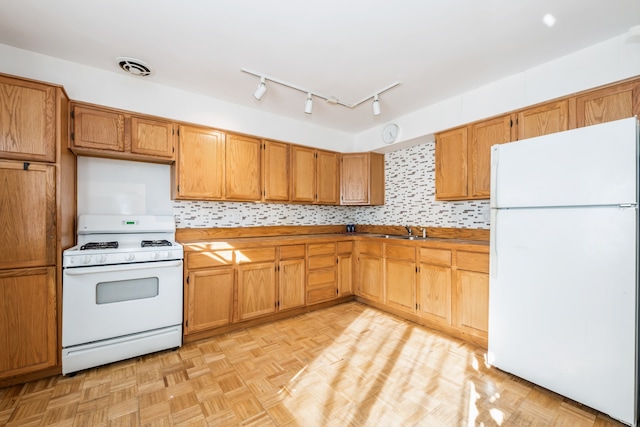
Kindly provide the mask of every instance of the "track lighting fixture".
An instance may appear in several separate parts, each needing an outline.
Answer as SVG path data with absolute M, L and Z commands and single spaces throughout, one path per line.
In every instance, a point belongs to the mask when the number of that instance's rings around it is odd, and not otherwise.
M 381 110 L 379 100 L 378 95 L 377 93 L 374 97 L 372 105 L 373 115 L 376 116 L 380 115 L 381 114 Z
M 313 109 L 313 105 L 312 94 L 310 93 L 308 93 L 305 105 L 305 110 L 304 110 L 306 114 L 311 114 Z
M 373 98 L 372 108 L 374 117 L 381 114 L 381 110 L 379 102 L 379 95 L 401 84 L 396 82 L 378 91 L 373 95 L 368 96 L 356 102 L 351 104 L 340 101 L 336 96 L 325 96 L 277 79 L 252 71 L 245 69 L 241 69 L 241 71 L 255 76 L 260 77 L 260 83 L 254 94 L 255 99 L 260 100 L 267 90 L 266 84 L 266 80 L 273 82 L 278 84 L 307 94 L 304 112 L 311 115 L 313 108 L 313 97 L 324 99 L 328 103 L 332 105 L 340 105 L 349 109 L 353 109 L 368 100 Z
M 265 77 L 261 77 L 260 83 L 254 93 L 254 97 L 258 100 L 262 100 L 261 99 L 264 95 L 266 93 L 267 89 L 265 81 Z

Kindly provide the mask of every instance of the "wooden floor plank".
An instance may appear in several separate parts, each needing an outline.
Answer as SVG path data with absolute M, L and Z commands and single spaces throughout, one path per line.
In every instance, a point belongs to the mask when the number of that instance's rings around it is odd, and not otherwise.
M 0 425 L 15 426 L 297 426 L 377 426 L 381 425 L 444 426 L 473 425 L 618 427 L 622 425 L 605 415 L 521 379 L 497 370 L 486 363 L 486 350 L 355 302 L 348 303 L 188 344 L 175 351 L 166 351 L 83 371 L 72 377 L 57 376 L 0 390 Z

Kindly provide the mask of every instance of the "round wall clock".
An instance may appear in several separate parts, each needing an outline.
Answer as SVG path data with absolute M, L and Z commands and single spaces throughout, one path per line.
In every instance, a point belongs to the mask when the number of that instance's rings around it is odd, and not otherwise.
M 385 143 L 388 144 L 394 143 L 398 137 L 399 127 L 397 124 L 393 123 L 386 125 L 382 132 L 382 138 Z

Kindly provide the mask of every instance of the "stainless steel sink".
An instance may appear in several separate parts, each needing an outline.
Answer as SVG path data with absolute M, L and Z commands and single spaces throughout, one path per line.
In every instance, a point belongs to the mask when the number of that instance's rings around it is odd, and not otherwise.
M 424 237 L 416 235 L 385 235 L 382 237 L 391 239 L 412 240 L 424 240 L 428 238 L 429 237 Z

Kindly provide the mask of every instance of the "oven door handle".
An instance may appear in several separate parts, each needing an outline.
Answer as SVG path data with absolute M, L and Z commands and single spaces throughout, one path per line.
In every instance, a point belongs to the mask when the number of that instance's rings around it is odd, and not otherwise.
M 172 261 L 151 262 L 115 265 L 93 266 L 86 267 L 64 268 L 64 274 L 71 276 L 105 272 L 115 272 L 136 270 L 151 269 L 170 267 L 182 267 L 184 261 L 180 260 Z

